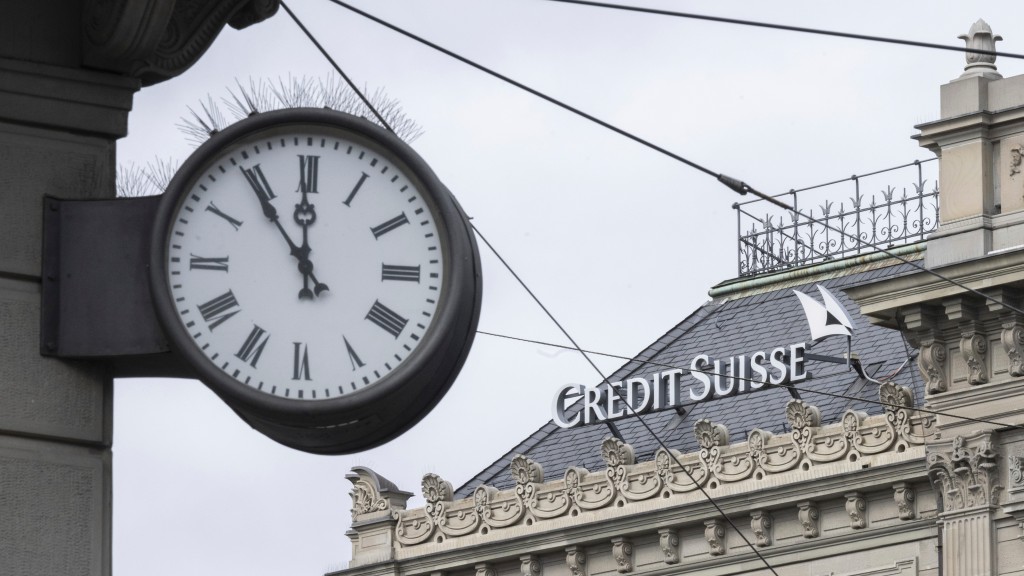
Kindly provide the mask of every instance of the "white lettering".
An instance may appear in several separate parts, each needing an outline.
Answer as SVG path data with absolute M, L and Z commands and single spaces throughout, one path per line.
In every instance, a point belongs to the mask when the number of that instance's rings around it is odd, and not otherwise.
M 771 375 L 769 381 L 772 385 L 780 385 L 787 381 L 788 377 L 787 370 L 787 366 L 785 362 L 785 348 L 780 347 L 772 350 L 770 357 L 770 362 L 772 366 L 778 370 L 778 376 Z
M 607 392 L 608 399 L 607 402 L 607 411 L 609 419 L 615 419 L 623 417 L 625 414 L 624 410 L 618 407 L 617 404 L 620 400 L 619 394 L 619 390 L 621 386 L 622 382 L 614 382 L 609 384 Z
M 752 373 L 750 383 L 751 390 L 757 390 L 764 386 L 768 379 L 768 373 L 763 364 L 767 356 L 764 351 L 757 351 L 750 356 Z
M 586 387 L 582 390 L 584 393 L 584 406 L 583 410 L 584 414 L 583 418 L 584 424 L 589 424 L 602 421 L 607 420 L 607 415 L 600 404 L 602 393 L 598 388 Z M 593 413 L 593 420 L 591 416 Z
M 556 395 L 553 407 L 553 419 L 558 426 L 562 428 L 570 428 L 578 425 L 580 421 L 580 413 L 578 412 L 570 419 L 566 420 L 566 401 L 570 400 L 569 394 L 576 390 L 577 386 L 573 384 L 568 384 L 561 387 Z M 580 397 L 577 395 L 572 398 L 570 404 Z M 582 394 L 584 386 L 579 384 L 580 394 Z
M 790 382 L 795 383 L 805 380 L 808 376 L 806 370 L 804 354 L 806 346 L 806 342 L 790 345 Z
M 630 390 L 636 389 L 643 391 L 643 399 L 637 403 L 631 404 L 636 413 L 645 413 L 651 406 L 653 399 L 651 388 L 647 380 L 641 377 L 635 377 L 627 380 L 626 383 Z
M 664 405 L 658 408 L 677 406 L 679 402 L 679 396 L 678 392 L 680 383 L 679 379 L 683 372 L 681 369 L 676 368 L 665 371 L 660 374 L 664 385 L 664 390 L 667 392 Z
M 691 375 L 700 382 L 703 383 L 703 392 L 698 395 L 694 393 L 693 386 L 689 390 L 689 395 L 692 401 L 701 401 L 706 399 L 710 394 L 712 389 L 711 380 L 704 371 L 709 360 L 707 355 L 702 354 L 695 357 L 691 363 Z

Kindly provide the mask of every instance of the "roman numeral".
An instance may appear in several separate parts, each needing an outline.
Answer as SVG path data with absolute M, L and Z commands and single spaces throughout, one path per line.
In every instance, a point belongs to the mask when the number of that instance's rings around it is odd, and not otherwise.
M 304 380 L 311 381 L 308 354 L 308 346 L 300 342 L 293 342 L 294 348 L 293 376 L 292 380 Z
M 382 264 L 382 281 L 388 280 L 395 281 L 405 281 L 420 282 L 420 266 L 407 266 Z
M 266 344 L 269 339 L 269 334 L 258 325 L 254 325 L 252 330 L 235 356 L 255 368 L 258 362 Z
M 397 339 L 407 323 L 409 321 L 376 300 L 365 318 L 369 320 L 390 334 Z
M 257 164 L 250 169 L 240 168 L 250 185 L 254 190 L 260 199 L 264 201 L 268 201 L 276 198 L 259 164 Z
M 353 371 L 366 365 L 359 357 L 355 351 L 345 337 L 343 335 L 343 340 L 351 363 Z
M 319 156 L 307 155 L 299 155 L 300 167 L 300 178 L 299 191 L 303 193 L 318 193 L 317 180 L 318 182 L 318 164 Z
M 409 222 L 404 212 L 398 216 L 387 221 L 375 227 L 371 227 L 371 231 L 375 237 L 379 239 L 379 237 Z
M 240 311 L 239 305 L 232 292 L 229 291 L 197 307 L 202 317 L 207 322 L 208 327 L 211 331 L 224 322 L 229 319 Z
M 234 227 L 236 232 L 243 223 L 243 222 L 236 219 L 230 216 L 219 209 L 216 206 L 213 202 L 209 202 L 211 203 L 206 207 L 205 211 L 211 212 L 216 215 L 222 218 Z
M 190 265 L 190 270 L 210 270 L 228 272 L 228 263 L 229 257 L 204 257 L 191 254 Z
M 360 177 L 360 178 L 351 191 L 346 199 L 343 204 L 350 208 L 351 202 L 354 198 L 362 186 L 369 176 L 367 173 L 363 172 Z

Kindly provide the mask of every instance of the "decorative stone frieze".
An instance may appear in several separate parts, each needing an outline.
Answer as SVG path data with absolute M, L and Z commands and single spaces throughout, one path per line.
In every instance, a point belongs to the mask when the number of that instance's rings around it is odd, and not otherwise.
M 679 561 L 679 546 L 680 542 L 677 530 L 670 528 L 664 528 L 659 530 L 659 544 L 664 556 L 664 562 L 667 564 L 677 564 Z
M 754 536 L 756 546 L 761 547 L 766 547 L 772 545 L 773 518 L 770 512 L 758 510 L 751 513 L 751 529 Z
M 566 548 L 566 562 L 571 576 L 587 576 L 586 555 L 584 549 L 580 546 L 573 545 Z
M 819 536 L 820 532 L 820 513 L 817 503 L 812 501 L 806 501 L 798 503 L 798 519 L 802 527 L 804 538 L 815 538 Z
M 857 492 L 853 492 L 843 495 L 846 499 L 845 507 L 850 519 L 850 526 L 854 529 L 864 529 L 867 525 L 866 504 L 866 500 L 863 493 Z
M 930 446 L 927 461 L 928 474 L 934 484 L 941 487 L 942 501 L 942 511 L 949 512 L 981 507 L 994 506 L 998 504 L 999 494 L 1003 487 L 998 484 L 997 461 L 999 456 L 993 443 L 995 432 L 983 432 L 972 437 L 956 436 L 951 444 Z
M 913 520 L 916 516 L 916 492 L 911 484 L 904 482 L 898 482 L 893 485 L 894 495 L 894 499 L 901 520 Z
M 560 479 L 545 479 L 541 467 L 522 455 L 512 458 L 509 469 L 515 486 L 504 490 L 479 485 L 470 498 L 452 501 L 451 485 L 435 475 L 424 477 L 425 507 L 412 510 L 391 510 L 397 521 L 394 540 L 403 547 L 442 542 L 449 539 L 529 526 L 542 531 L 548 521 L 614 509 L 629 515 L 633 504 L 657 499 L 698 498 L 700 491 L 729 486 L 731 490 L 759 490 L 760 481 L 778 474 L 802 474 L 804 466 L 812 464 L 827 476 L 830 463 L 845 466 L 854 461 L 868 464 L 879 454 L 886 458 L 933 441 L 934 416 L 913 411 L 913 396 L 907 388 L 891 383 L 879 385 L 879 397 L 886 405 L 885 414 L 871 416 L 848 409 L 837 424 L 822 425 L 817 408 L 805 402 L 792 400 L 785 411 L 793 432 L 776 436 L 765 430 L 751 430 L 747 441 L 729 445 L 729 431 L 722 425 L 706 420 L 695 422 L 693 432 L 700 448 L 695 452 L 685 454 L 661 447 L 651 461 L 637 462 L 632 446 L 610 436 L 601 443 L 601 453 L 608 468 L 595 473 L 580 467 L 569 467 Z M 766 546 L 771 544 L 770 523 L 759 528 L 752 523 L 752 529 L 764 531 Z M 771 522 L 766 514 L 762 521 Z
M 539 556 L 535 555 L 525 555 L 520 556 L 521 576 L 542 576 L 542 565 Z
M 628 573 L 633 571 L 633 552 L 634 548 L 631 539 L 624 537 L 616 537 L 612 539 L 612 556 L 616 563 L 618 573 Z
M 709 545 L 709 554 L 713 556 L 717 556 L 725 554 L 725 539 L 726 535 L 725 522 L 719 518 L 705 520 L 705 538 Z

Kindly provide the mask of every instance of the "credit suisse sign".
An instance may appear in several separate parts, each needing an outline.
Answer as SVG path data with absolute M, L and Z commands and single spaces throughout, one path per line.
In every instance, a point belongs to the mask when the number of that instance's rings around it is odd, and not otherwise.
M 678 368 L 656 371 L 645 377 L 635 377 L 600 385 L 566 384 L 558 389 L 552 405 L 553 420 L 559 427 L 568 428 L 598 423 L 671 408 L 690 403 L 706 401 L 759 390 L 768 385 L 793 385 L 808 379 L 805 355 L 807 343 L 801 342 L 715 360 L 707 354 L 699 354 L 692 358 L 688 371 Z M 824 306 L 804 293 L 793 291 L 799 296 L 814 342 L 833 335 L 852 336 L 853 324 L 845 310 L 836 297 L 819 285 Z

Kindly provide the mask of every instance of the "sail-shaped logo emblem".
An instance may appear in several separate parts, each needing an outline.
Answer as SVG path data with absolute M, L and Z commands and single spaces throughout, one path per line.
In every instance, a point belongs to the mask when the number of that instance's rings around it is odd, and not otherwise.
M 834 295 L 821 285 L 815 285 L 821 295 L 823 303 L 819 302 L 810 296 L 797 290 L 793 291 L 799 298 L 809 326 L 811 339 L 816 342 L 830 336 L 837 335 L 851 337 L 854 329 L 853 322 L 844 307 Z

